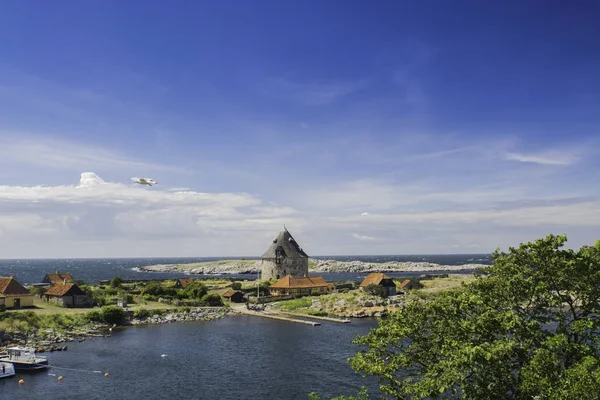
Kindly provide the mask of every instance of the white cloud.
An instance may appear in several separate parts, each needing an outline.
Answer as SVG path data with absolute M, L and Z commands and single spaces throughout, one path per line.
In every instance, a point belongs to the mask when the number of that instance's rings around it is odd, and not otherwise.
M 41 186 L 0 186 L 0 246 L 1 254 L 8 256 L 19 248 L 31 248 L 33 255 L 48 239 L 57 244 L 56 253 L 40 255 L 51 256 L 125 256 L 129 254 L 112 254 L 113 250 L 125 243 L 130 243 L 129 255 L 142 254 L 136 248 L 137 243 L 152 240 L 160 241 L 151 249 L 146 249 L 155 256 L 179 254 L 179 241 L 198 240 L 197 250 L 188 255 L 196 255 L 209 252 L 216 255 L 225 254 L 245 255 L 254 253 L 247 244 L 259 239 L 266 233 L 276 234 L 286 221 L 294 223 L 296 211 L 289 207 L 264 204 L 261 199 L 245 193 L 202 193 L 193 191 L 169 192 L 160 189 L 106 182 L 93 172 L 82 173 L 79 185 Z M 95 254 L 80 254 L 77 242 L 96 242 L 98 247 Z M 230 235 L 235 238 L 234 242 L 213 243 L 216 237 Z M 105 242 L 122 240 L 121 245 L 104 248 Z M 17 238 L 17 244 L 9 244 Z
M 377 239 L 375 238 L 370 236 L 360 235 L 356 233 L 353 233 L 352 236 L 353 237 L 356 239 L 363 241 L 373 241 Z
M 578 161 L 579 157 L 570 153 L 564 153 L 556 151 L 548 152 L 535 154 L 513 153 L 507 153 L 505 156 L 507 160 L 546 165 L 561 165 L 565 166 L 570 165 Z

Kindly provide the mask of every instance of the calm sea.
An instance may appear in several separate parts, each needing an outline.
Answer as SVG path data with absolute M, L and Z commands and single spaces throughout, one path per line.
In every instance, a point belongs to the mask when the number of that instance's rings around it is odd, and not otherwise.
M 75 279 L 80 279 L 90 283 L 97 283 L 101 280 L 108 280 L 118 275 L 125 279 L 168 279 L 185 277 L 190 276 L 183 273 L 162 273 L 140 272 L 135 269 L 139 267 L 160 264 L 188 263 L 219 260 L 228 258 L 145 258 L 141 259 L 46 259 L 24 260 L 0 260 L 0 276 L 15 275 L 18 281 L 24 284 L 38 283 L 42 280 L 45 274 L 54 272 L 58 270 L 71 273 Z M 426 261 L 442 265 L 491 264 L 490 254 L 464 254 L 462 255 L 419 255 L 397 256 L 355 256 L 313 257 L 319 259 L 334 259 L 340 261 L 347 261 L 356 260 L 368 262 L 383 262 L 392 261 L 409 262 Z M 352 281 L 364 278 L 365 274 L 341 273 L 333 273 L 331 274 L 319 274 L 327 280 Z M 417 276 L 423 273 L 391 273 L 390 276 Z M 251 275 L 223 275 L 228 277 L 249 278 L 255 278 Z M 467 273 L 471 271 L 464 271 L 460 273 Z M 245 257 L 249 259 L 257 259 L 250 257 Z
M 352 394 L 362 385 L 377 389 L 375 380 L 367 381 L 350 369 L 347 359 L 359 349 L 349 342 L 358 334 L 364 334 L 377 325 L 375 319 L 356 320 L 349 324 L 324 323 L 316 327 L 245 316 L 231 316 L 218 321 L 169 324 L 141 327 L 130 327 L 114 332 L 111 337 L 70 344 L 67 352 L 48 353 L 50 363 L 56 367 L 45 372 L 20 374 L 17 378 L 0 379 L 0 398 L 25 400 L 50 399 L 125 399 L 129 400 L 182 399 L 238 400 L 243 399 L 307 399 L 307 392 L 316 391 L 328 398 L 341 394 Z M 26 382 L 22 385 L 17 384 L 21 377 Z M 63 376 L 63 380 L 58 382 L 58 376 Z M 110 372 L 106 378 L 103 372 Z

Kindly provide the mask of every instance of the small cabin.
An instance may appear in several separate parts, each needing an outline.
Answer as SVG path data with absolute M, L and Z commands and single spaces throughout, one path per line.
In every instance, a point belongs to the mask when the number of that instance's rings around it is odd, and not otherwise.
M 71 308 L 88 307 L 92 304 L 91 300 L 76 283 L 54 283 L 43 295 L 46 301 L 55 303 L 63 307 Z
M 76 281 L 73 278 L 70 273 L 60 273 L 60 271 L 56 271 L 56 273 L 46 274 L 42 281 L 42 283 L 49 284 L 51 285 L 57 283 L 72 283 Z
M 242 292 L 241 291 L 233 290 L 227 290 L 223 295 L 223 297 L 230 300 L 231 302 L 236 303 L 240 303 L 244 302 L 244 296 Z
M 373 285 L 377 285 L 383 287 L 386 291 L 387 296 L 392 296 L 396 295 L 396 285 L 393 280 L 393 279 L 386 275 L 382 273 L 371 273 L 361 282 L 360 287 L 363 291 L 366 286 Z
M 8 309 L 17 309 L 25 307 L 33 307 L 34 295 L 35 294 L 31 293 L 11 276 L 12 277 L 0 277 L 0 296 L 4 296 L 0 300 L 0 304 L 4 304 L 4 307 Z
M 407 279 L 406 279 L 399 285 L 398 289 L 401 290 L 407 290 L 418 289 L 420 288 L 420 284 L 418 282 Z
M 177 279 L 175 283 L 175 287 L 179 289 L 185 289 L 186 286 L 190 284 L 195 280 L 191 278 L 186 278 L 184 279 Z

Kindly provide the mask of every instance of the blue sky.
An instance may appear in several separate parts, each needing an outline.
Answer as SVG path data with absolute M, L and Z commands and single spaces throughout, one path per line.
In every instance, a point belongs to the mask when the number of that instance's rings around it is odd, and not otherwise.
M 310 255 L 485 252 L 554 233 L 567 233 L 574 247 L 600 240 L 599 152 L 600 94 L 600 7 L 593 2 L 509 1 L 495 3 L 468 1 L 375 2 L 353 1 L 220 1 L 77 2 L 67 0 L 4 2 L 0 5 L 0 254 L 4 257 L 210 256 L 259 255 L 285 223 Z M 153 188 L 131 187 L 130 176 L 150 176 L 161 183 Z M 83 172 L 93 172 L 92 179 L 79 182 Z

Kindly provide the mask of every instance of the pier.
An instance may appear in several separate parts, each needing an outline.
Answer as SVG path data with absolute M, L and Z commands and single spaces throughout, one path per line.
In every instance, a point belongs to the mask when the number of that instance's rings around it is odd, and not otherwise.
M 298 317 L 302 318 L 313 319 L 321 320 L 331 322 L 341 323 L 346 324 L 352 322 L 348 319 L 342 319 L 329 317 L 321 316 L 317 316 L 305 314 L 299 314 L 281 311 L 280 314 Z
M 260 317 L 283 321 L 304 324 L 314 326 L 318 326 L 322 324 L 312 321 L 301 320 L 283 316 L 280 316 L 273 314 L 262 312 L 258 312 L 246 310 L 243 310 L 241 313 L 245 315 L 255 316 Z

